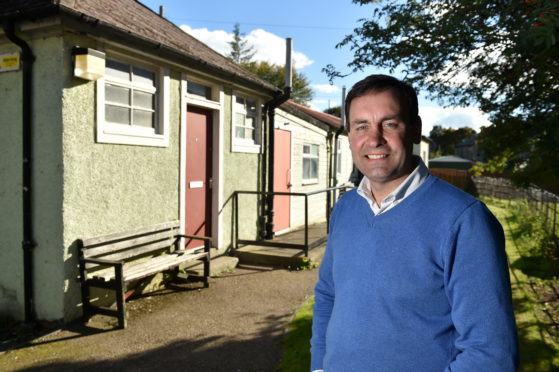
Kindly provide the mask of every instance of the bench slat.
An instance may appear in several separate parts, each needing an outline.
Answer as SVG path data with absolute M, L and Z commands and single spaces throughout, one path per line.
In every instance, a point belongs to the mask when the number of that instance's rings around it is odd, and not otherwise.
M 171 247 L 173 241 L 169 240 L 164 240 L 137 247 L 133 249 L 129 249 L 125 251 L 119 252 L 113 254 L 109 254 L 103 257 L 108 260 L 118 261 L 122 261 L 131 258 L 139 256 L 143 254 Z M 90 270 L 96 267 L 103 266 L 98 264 L 93 264 L 89 263 L 91 264 L 86 264 L 87 269 Z M 130 263 L 125 263 L 126 266 Z
M 127 282 L 145 277 L 173 267 L 185 262 L 202 258 L 206 255 L 205 251 L 200 253 L 186 253 L 181 255 L 175 254 L 171 254 L 153 257 L 147 261 L 134 264 L 129 264 L 124 267 L 124 281 Z M 115 278 L 114 270 L 112 267 L 88 274 L 88 277 L 101 279 L 105 281 L 109 281 Z
M 111 254 L 119 251 L 123 251 L 127 249 L 147 243 L 151 242 L 158 241 L 165 239 L 171 239 L 175 234 L 175 230 L 169 230 L 167 231 L 152 233 L 148 235 L 144 235 L 133 239 L 123 240 L 111 244 L 107 244 L 93 248 L 87 248 L 83 250 L 83 254 L 84 258 L 100 257 L 110 252 Z
M 82 240 L 83 247 L 86 248 L 99 244 L 101 244 L 115 240 L 120 240 L 135 236 L 137 235 L 148 234 L 156 231 L 168 229 L 176 229 L 180 227 L 179 221 L 172 221 L 146 227 L 142 227 L 131 231 L 115 233 Z
M 138 269 L 132 268 L 131 272 L 125 272 L 125 281 L 131 281 L 143 278 L 154 274 L 159 272 L 173 268 L 183 263 L 203 257 L 205 255 L 201 254 L 196 256 L 180 257 L 170 261 L 166 262 L 162 262 L 157 265 L 153 263 L 143 267 L 139 267 Z

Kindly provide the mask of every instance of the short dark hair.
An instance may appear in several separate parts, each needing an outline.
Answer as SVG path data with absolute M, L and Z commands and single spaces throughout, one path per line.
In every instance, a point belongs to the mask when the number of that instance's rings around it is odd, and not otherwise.
M 350 106 L 353 99 L 363 96 L 369 93 L 378 93 L 388 91 L 392 94 L 399 103 L 403 110 L 407 113 L 405 120 L 408 125 L 413 125 L 418 115 L 418 101 L 415 89 L 409 84 L 403 81 L 397 79 L 391 76 L 379 74 L 370 75 L 353 85 L 346 97 L 345 102 L 345 111 L 347 127 L 348 132 L 350 129 L 349 116 Z

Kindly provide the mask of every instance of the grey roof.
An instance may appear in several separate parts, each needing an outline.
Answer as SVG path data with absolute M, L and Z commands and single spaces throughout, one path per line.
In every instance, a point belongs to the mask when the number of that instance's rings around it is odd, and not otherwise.
M 429 163 L 436 162 L 446 162 L 451 163 L 449 162 L 456 163 L 472 163 L 472 161 L 462 158 L 456 156 L 448 155 L 449 156 L 445 156 L 434 158 L 429 160 Z
M 2 0 L 0 7 L 0 20 L 10 20 L 35 19 L 54 14 L 58 14 L 78 20 L 78 24 L 88 28 L 88 33 L 108 33 L 115 38 L 122 41 L 134 39 L 134 42 L 149 48 L 154 53 L 162 54 L 169 58 L 173 57 L 196 68 L 208 70 L 232 82 L 248 84 L 252 87 L 263 89 L 269 94 L 281 91 L 270 83 L 262 80 L 244 69 L 239 65 L 220 54 L 182 30 L 177 26 L 138 1 L 132 0 Z

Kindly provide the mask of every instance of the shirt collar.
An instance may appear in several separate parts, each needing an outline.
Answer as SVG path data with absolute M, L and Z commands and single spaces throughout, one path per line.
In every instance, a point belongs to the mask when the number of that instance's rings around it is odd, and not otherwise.
M 399 203 L 415 191 L 426 179 L 429 173 L 427 168 L 422 159 L 418 156 L 414 156 L 414 160 L 418 162 L 418 164 L 412 172 L 401 184 L 382 201 L 380 206 L 378 206 L 373 198 L 369 181 L 367 177 L 363 177 L 357 189 L 358 194 L 366 199 L 374 214 L 377 215 L 382 213 L 390 209 Z

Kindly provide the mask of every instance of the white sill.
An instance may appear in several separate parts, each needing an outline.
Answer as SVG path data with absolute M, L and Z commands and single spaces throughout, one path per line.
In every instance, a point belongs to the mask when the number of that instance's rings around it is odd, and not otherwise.
M 101 143 L 121 144 L 160 147 L 168 147 L 169 141 L 168 135 L 160 134 L 156 134 L 153 129 L 149 128 L 138 127 L 105 123 L 104 127 L 97 131 L 97 135 L 96 142 Z
M 302 181 L 302 185 L 306 186 L 307 185 L 317 184 L 319 183 L 318 179 L 310 179 L 308 180 L 304 180 Z
M 232 152 L 252 153 L 256 154 L 261 152 L 261 147 L 260 145 L 252 144 L 242 144 L 233 142 L 232 147 Z

